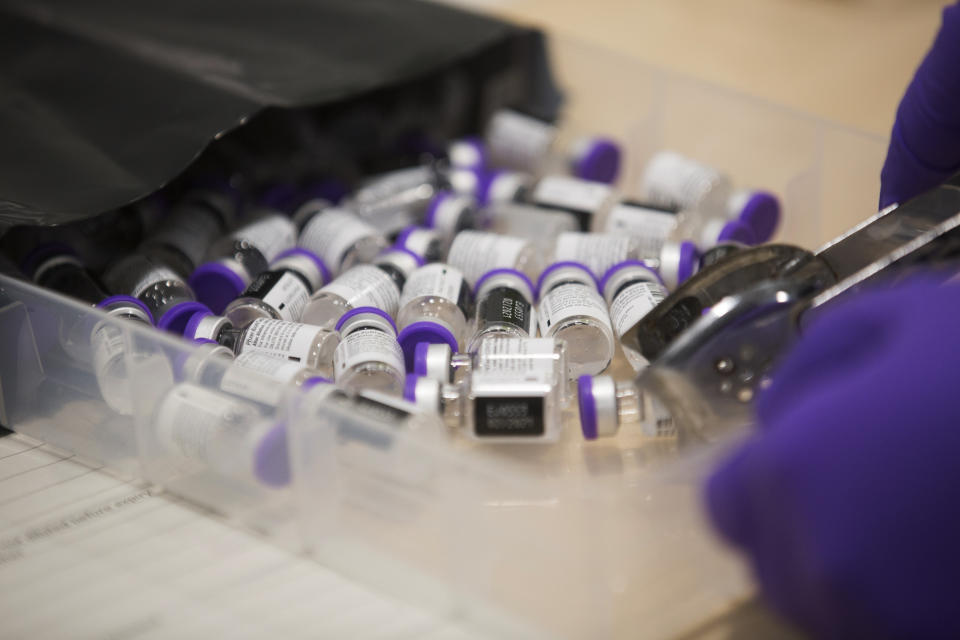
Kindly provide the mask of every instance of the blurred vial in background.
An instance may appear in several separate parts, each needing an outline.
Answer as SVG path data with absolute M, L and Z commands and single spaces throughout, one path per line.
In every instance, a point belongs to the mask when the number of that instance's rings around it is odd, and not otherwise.
M 216 313 L 222 313 L 227 304 L 236 298 L 262 273 L 268 268 L 269 263 L 285 250 L 296 246 L 297 230 L 291 219 L 282 213 L 260 210 L 257 218 L 245 224 L 214 243 L 207 253 L 207 261 L 196 268 L 188 281 L 200 300 Z
M 366 306 L 379 308 L 394 317 L 398 311 L 400 295 L 407 277 L 423 263 L 419 256 L 403 249 L 392 248 L 381 254 L 373 265 L 358 265 L 345 272 L 315 293 L 305 307 L 301 321 L 332 329 L 343 315 L 352 309 Z
M 558 262 L 545 269 L 538 283 L 540 295 L 538 314 L 541 336 L 553 337 L 566 342 L 568 377 L 575 378 L 585 374 L 595 375 L 606 369 L 613 357 L 616 344 L 606 304 L 597 291 L 597 282 L 587 266 L 575 262 Z
M 565 232 L 579 231 L 580 226 L 576 216 L 571 213 L 545 209 L 531 205 L 513 203 L 492 204 L 486 210 L 492 231 L 525 239 L 532 243 L 541 255 L 547 255 L 552 252 L 558 236 Z
M 458 234 L 452 243 L 446 262 L 461 271 L 469 284 L 473 285 L 488 271 L 500 268 L 509 268 L 518 270 L 532 280 L 538 276 L 541 266 L 539 255 L 535 247 L 529 242 L 521 238 L 480 231 L 463 231 Z
M 514 269 L 494 269 L 484 274 L 475 285 L 476 309 L 474 332 L 467 345 L 467 352 L 474 353 L 478 351 L 482 343 L 488 339 L 501 337 L 527 338 L 536 337 L 537 319 L 535 306 L 536 290 L 530 279 L 523 273 Z
M 573 214 L 577 219 L 581 231 L 589 231 L 594 225 L 594 219 L 604 216 L 615 203 L 616 193 L 611 187 L 605 184 L 561 175 L 548 175 L 539 180 L 533 187 L 529 195 L 529 202 L 547 210 Z
M 440 191 L 431 201 L 427 209 L 423 224 L 428 228 L 435 230 L 440 237 L 444 251 L 448 248 L 457 234 L 461 231 L 471 229 L 478 229 L 486 226 L 485 217 L 477 207 L 475 201 L 471 196 L 459 195 L 449 191 Z
M 397 395 L 402 393 L 405 373 L 404 356 L 396 337 L 396 328 L 390 316 L 382 310 L 371 307 L 358 307 L 344 314 L 337 324 L 336 329 L 340 335 L 340 343 L 336 349 L 334 357 L 334 377 L 337 385 L 347 389 L 369 389 Z
M 426 263 L 438 262 L 443 260 L 445 253 L 443 240 L 436 230 L 421 226 L 407 226 L 397 235 L 393 247 L 404 249 L 417 255 Z
M 356 213 L 358 217 L 370 224 L 386 236 L 391 236 L 408 226 L 422 223 L 427 207 L 434 196 L 446 185 L 434 166 L 423 165 L 393 171 L 366 179 L 355 192 L 343 201 L 343 207 Z
M 389 244 L 381 232 L 349 211 L 344 209 L 326 207 L 322 201 L 311 201 L 302 206 L 295 215 L 302 224 L 298 245 L 319 256 L 334 274 L 341 273 L 358 263 L 369 263 Z
M 444 343 L 457 352 L 466 339 L 468 322 L 473 312 L 473 295 L 470 287 L 459 270 L 444 263 L 434 263 L 419 268 L 410 275 L 405 284 L 396 318 L 399 331 L 397 339 L 403 351 L 407 370 L 412 369 L 415 347 L 421 343 Z
M 269 270 L 262 273 L 243 291 L 241 295 L 228 304 L 223 312 L 237 328 L 243 328 L 257 318 L 268 318 L 299 322 L 310 295 L 330 280 L 329 272 L 321 259 L 307 249 L 293 248 L 280 253 L 271 264 Z
M 606 273 L 600 283 L 600 290 L 609 308 L 610 318 L 618 339 L 622 340 L 627 331 L 645 316 L 668 295 L 659 275 L 642 262 L 633 260 L 621 262 L 612 266 Z M 648 364 L 647 360 L 638 352 L 625 346 L 621 343 L 624 354 L 635 371 L 639 371 Z

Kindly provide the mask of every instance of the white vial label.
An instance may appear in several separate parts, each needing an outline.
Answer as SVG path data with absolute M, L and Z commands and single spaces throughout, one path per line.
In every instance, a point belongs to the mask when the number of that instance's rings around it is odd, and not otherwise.
M 382 270 L 372 265 L 359 265 L 348 270 L 320 290 L 343 298 L 351 307 L 372 306 L 387 312 L 391 316 L 395 315 L 399 307 L 399 301 L 400 295 L 394 282 L 389 275 Z
M 664 299 L 666 293 L 661 285 L 648 282 L 640 282 L 628 286 L 617 294 L 610 307 L 610 317 L 619 337 L 621 337 Z
M 335 358 L 334 369 L 336 378 L 340 378 L 355 366 L 371 362 L 382 363 L 400 372 L 405 371 L 404 357 L 400 346 L 394 337 L 376 329 L 361 329 L 351 333 L 342 339 L 335 352 Z
M 294 246 L 296 242 L 296 228 L 290 219 L 279 214 L 267 216 L 249 225 L 235 231 L 232 235 L 236 240 L 243 240 L 254 246 L 261 252 L 268 262 L 272 261 L 279 253 Z
M 456 196 L 452 197 L 447 197 L 440 203 L 435 212 L 432 227 L 445 237 L 449 239 L 455 234 L 462 214 L 470 208 L 472 199 L 468 196 Z
M 555 351 L 555 341 L 550 338 L 501 338 L 483 341 L 476 357 L 473 378 L 474 385 L 485 384 L 500 385 L 505 381 L 521 380 L 538 383 L 552 384 L 556 376 L 557 358 Z
M 406 238 L 404 242 L 404 248 L 422 257 L 427 255 L 431 248 L 431 245 L 438 237 L 435 231 L 423 229 L 415 229 Z
M 435 263 L 420 268 L 413 272 L 405 284 L 400 303 L 401 309 L 413 300 L 423 296 L 431 296 L 443 298 L 454 304 L 458 304 L 464 282 L 463 274 L 456 268 L 440 263 Z
M 556 135 L 556 129 L 551 125 L 513 111 L 502 110 L 497 112 L 491 120 L 485 137 L 491 154 L 496 164 L 505 165 L 530 171 L 535 171 L 547 155 Z
M 172 270 L 165 267 L 156 266 L 147 271 L 137 282 L 129 293 L 132 297 L 139 298 L 149 287 L 158 282 L 165 281 L 181 282 L 181 278 Z
M 302 232 L 299 245 L 319 255 L 331 269 L 338 269 L 349 249 L 365 237 L 378 235 L 377 230 L 348 211 L 337 209 L 329 209 L 313 217 Z
M 575 261 L 584 264 L 597 276 L 601 276 L 612 266 L 629 258 L 630 246 L 630 237 L 621 235 L 608 234 L 564 232 L 558 236 L 555 249 L 555 261 Z
M 523 250 L 528 246 L 525 239 L 483 232 L 464 231 L 457 235 L 448 254 L 448 262 L 460 270 L 469 283 L 474 283 L 488 271 L 499 268 L 514 268 Z
M 641 188 L 644 198 L 656 203 L 678 207 L 685 210 L 695 208 L 714 184 L 720 181 L 721 177 L 717 171 L 674 152 L 660 152 L 652 159 L 643 175 Z
M 309 291 L 301 279 L 289 272 L 284 271 L 262 299 L 264 303 L 276 310 L 282 320 L 298 322 L 310 297 Z
M 611 195 L 612 189 L 606 184 L 564 176 L 545 176 L 537 185 L 534 191 L 533 200 L 537 204 L 592 213 L 598 211 Z
M 603 300 L 597 292 L 582 284 L 574 283 L 560 285 L 550 290 L 540 303 L 539 312 L 540 331 L 543 336 L 551 335 L 551 330 L 559 324 L 572 317 L 589 317 L 610 328 L 610 322 L 608 310 Z
M 674 214 L 634 205 L 624 204 L 618 204 L 611 211 L 607 218 L 604 231 L 611 234 L 626 234 L 634 238 L 637 244 L 640 259 L 659 259 L 661 248 L 677 225 L 677 218 Z
M 228 393 L 269 405 L 276 405 L 282 400 L 283 390 L 279 385 L 265 383 L 263 376 L 279 383 L 288 384 L 304 368 L 303 364 L 276 358 L 256 352 L 245 352 L 236 358 L 232 365 L 227 368 L 220 382 L 220 389 Z
M 256 409 L 245 402 L 199 386 L 190 384 L 182 384 L 172 389 L 160 405 L 155 422 L 157 439 L 167 450 L 193 460 L 209 462 L 211 458 L 209 447 L 219 434 L 238 426 L 249 424 L 257 415 Z
M 300 363 L 307 364 L 313 343 L 317 335 L 322 329 L 316 326 L 280 320 L 258 318 L 251 323 L 244 335 L 241 353 L 252 352 Z

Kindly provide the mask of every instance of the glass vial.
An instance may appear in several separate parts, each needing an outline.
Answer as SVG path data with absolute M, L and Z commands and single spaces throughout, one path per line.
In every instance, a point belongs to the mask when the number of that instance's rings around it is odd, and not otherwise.
M 727 209 L 727 202 L 731 192 L 731 184 L 728 178 L 715 169 L 672 151 L 662 151 L 655 154 L 649 161 L 641 177 L 640 184 L 641 197 L 645 200 L 658 205 L 685 211 L 697 211 L 707 216 L 725 216 Z
M 781 218 L 781 206 L 778 198 L 773 194 L 767 191 L 748 189 L 738 189 L 731 194 L 726 203 L 726 217 L 731 220 L 735 219 L 745 224 L 753 230 L 755 239 L 757 243 L 769 242 L 775 234 L 780 224 Z
M 573 213 L 542 208 L 531 205 L 510 202 L 490 204 L 487 210 L 491 230 L 497 233 L 523 238 L 534 244 L 541 255 L 549 255 L 553 250 L 558 236 L 563 233 L 577 231 L 581 228 L 577 218 Z
M 169 454 L 207 467 L 215 472 L 226 476 L 252 480 L 265 486 L 278 488 L 288 485 L 291 477 L 285 423 L 264 416 L 258 406 L 231 395 L 191 383 L 182 383 L 175 386 L 160 400 L 154 413 L 153 434 L 160 448 Z
M 571 261 L 586 265 L 598 279 L 602 277 L 612 265 L 625 261 L 641 259 L 640 244 L 630 235 L 607 233 L 575 232 L 566 232 L 558 235 L 553 252 L 554 261 L 560 262 Z
M 503 268 L 515 269 L 523 273 L 532 280 L 538 277 L 541 265 L 538 253 L 531 243 L 521 238 L 480 231 L 461 231 L 454 240 L 447 257 L 447 263 L 461 271 L 469 284 L 473 285 L 486 273 L 494 269 Z
M 282 214 L 265 211 L 261 217 L 240 227 L 212 245 L 207 254 L 208 261 L 198 267 L 190 276 L 189 283 L 200 300 L 216 313 L 222 313 L 226 305 L 238 297 L 268 266 L 281 252 L 296 245 L 296 227 L 289 217 Z
M 578 399 L 581 428 L 584 438 L 590 440 L 616 435 L 622 426 L 638 424 L 643 435 L 649 437 L 676 437 L 677 429 L 674 420 L 665 407 L 656 400 L 641 392 L 632 381 L 615 382 L 610 376 L 585 376 L 578 379 Z
M 454 352 L 459 351 L 459 346 L 465 342 L 468 321 L 473 311 L 473 295 L 470 287 L 459 270 L 444 263 L 433 263 L 419 268 L 409 276 L 404 287 L 397 316 L 397 325 L 400 330 L 397 339 L 403 351 L 407 370 L 412 368 L 415 348 L 420 343 L 446 343 Z
M 459 195 L 449 191 L 440 191 L 431 201 L 427 209 L 424 221 L 424 226 L 435 230 L 441 238 L 444 248 L 448 247 L 458 233 L 463 230 L 481 228 L 486 226 L 481 219 L 481 215 L 472 196 Z
M 336 349 L 334 357 L 334 379 L 339 386 L 349 389 L 367 389 L 398 395 L 402 393 L 404 381 L 405 369 L 403 353 L 396 339 L 396 328 L 390 316 L 380 309 L 369 307 L 359 307 L 347 312 L 335 326 L 340 335 L 340 343 Z
M 528 338 L 536 336 L 537 320 L 535 305 L 535 287 L 526 275 L 514 269 L 494 269 L 483 275 L 475 287 L 476 301 L 475 329 L 467 345 L 467 352 L 476 353 L 484 341 L 493 338 L 511 337 L 516 338 Z
M 103 276 L 103 282 L 111 293 L 119 295 L 128 295 L 138 299 L 145 304 L 156 321 L 158 328 L 176 333 L 182 332 L 185 323 L 195 312 L 209 310 L 195 299 L 194 293 L 187 283 L 172 269 L 142 254 L 131 254 L 110 267 Z
M 319 256 L 333 273 L 338 274 L 359 263 L 370 263 L 388 244 L 386 238 L 377 229 L 347 210 L 338 208 L 321 208 L 316 200 L 304 204 L 296 215 L 303 223 L 298 243 L 300 247 L 307 249 Z
M 127 364 L 127 332 L 117 323 L 106 321 L 99 321 L 93 328 L 88 339 L 92 348 L 92 361 L 94 374 L 103 399 L 110 408 L 122 415 L 132 415 L 133 411 Z M 112 317 L 146 326 L 153 325 L 153 319 L 148 309 L 140 300 L 127 296 L 113 296 L 104 299 L 97 306 Z
M 615 191 L 608 185 L 601 183 L 560 175 L 548 175 L 539 180 L 534 187 L 530 196 L 531 203 L 548 210 L 571 213 L 577 218 L 580 231 L 589 231 L 593 225 L 593 218 L 604 215 L 609 208 L 613 206 L 615 199 Z
M 448 427 L 465 430 L 470 437 L 487 442 L 513 443 L 518 442 L 550 442 L 558 440 L 562 427 L 562 410 L 565 403 L 565 365 L 563 344 L 549 338 L 505 339 L 486 341 L 472 359 L 472 364 L 459 383 L 442 383 L 427 378 L 409 377 L 404 390 L 407 399 L 422 407 L 436 407 Z
M 397 236 L 393 246 L 414 253 L 422 259 L 424 263 L 440 262 L 444 256 L 444 241 L 436 230 L 420 226 L 407 226 Z
M 243 328 L 259 317 L 299 322 L 312 293 L 324 284 L 330 276 L 323 262 L 313 253 L 301 248 L 293 248 L 283 252 L 275 259 L 268 270 L 262 273 L 235 299 L 226 306 L 224 313 L 236 327 Z
M 543 272 L 538 283 L 540 294 L 538 316 L 541 336 L 552 337 L 566 341 L 568 377 L 575 378 L 585 374 L 596 375 L 606 369 L 613 357 L 616 344 L 607 306 L 597 290 L 597 281 L 585 265 L 574 262 L 559 262 L 552 265 Z
M 625 261 L 611 267 L 604 276 L 600 284 L 600 289 L 609 308 L 611 321 L 619 340 L 668 295 L 659 275 L 641 261 Z M 639 371 L 650 363 L 638 352 L 621 344 L 625 356 L 635 371 Z

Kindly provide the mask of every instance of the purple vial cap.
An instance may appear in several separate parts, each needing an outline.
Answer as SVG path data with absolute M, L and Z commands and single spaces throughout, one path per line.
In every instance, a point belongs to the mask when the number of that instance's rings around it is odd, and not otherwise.
M 379 255 L 384 255 L 393 252 L 399 252 L 404 253 L 414 258 L 415 261 L 418 266 L 424 266 L 426 263 L 423 257 L 405 247 L 393 245 L 383 250 Z
M 359 307 L 352 309 L 344 314 L 339 320 L 336 325 L 335 330 L 339 331 L 346 322 L 346 321 L 357 315 L 370 313 L 381 316 L 388 321 L 396 332 L 396 326 L 391 316 L 384 311 L 375 307 L 366 306 L 368 307 Z
M 328 378 L 321 376 L 314 376 L 305 380 L 301 385 L 301 389 L 305 391 L 319 385 L 326 385 L 333 384 L 333 381 Z
M 768 192 L 758 191 L 753 193 L 739 214 L 738 219 L 753 229 L 757 244 L 769 241 L 774 235 L 781 221 L 781 208 L 780 203 L 776 196 Z
M 195 293 L 199 301 L 203 303 L 212 311 L 217 314 L 221 314 L 227 305 L 241 294 L 249 284 L 242 277 L 225 265 L 219 262 L 207 262 L 197 267 L 189 277 L 188 283 Z
M 412 403 L 416 403 L 416 390 L 417 382 L 420 376 L 414 373 L 406 374 L 403 394 L 403 398 Z
M 474 296 L 477 295 L 483 283 L 489 278 L 499 274 L 510 274 L 523 280 L 529 287 L 532 294 L 536 297 L 537 291 L 537 287 L 530 279 L 527 275 L 515 269 L 509 268 L 498 268 L 489 271 L 482 275 L 476 283 L 473 289 Z
M 741 222 L 737 221 L 730 221 L 725 224 L 721 230 L 717 238 L 717 244 L 731 241 L 750 246 L 756 244 L 756 237 L 752 228 Z
M 596 406 L 592 384 L 592 376 L 588 375 L 581 375 L 578 380 L 578 400 L 581 428 L 584 438 L 588 440 L 595 440 L 598 436 L 598 430 Z
M 428 363 L 427 358 L 429 346 L 432 343 L 422 342 L 415 346 L 414 351 L 414 356 L 412 372 L 419 376 L 424 376 L 428 375 Z
M 452 192 L 448 191 L 440 191 L 431 200 L 426 211 L 424 221 L 424 226 L 430 228 L 434 227 L 437 211 L 441 204 L 453 196 Z
M 473 170 L 477 180 L 475 197 L 479 206 L 482 208 L 490 204 L 490 190 L 494 181 L 498 176 L 502 175 L 506 172 L 502 170 L 496 170 L 490 171 L 477 168 Z
M 184 337 L 191 339 L 196 339 L 195 336 L 200 322 L 206 317 L 214 315 L 211 311 L 204 309 L 206 310 L 199 311 L 193 314 L 188 320 L 184 326 L 183 333 Z
M 147 306 L 140 300 L 131 296 L 125 295 L 115 295 L 106 298 L 95 305 L 99 308 L 105 308 L 115 303 L 129 304 L 140 308 L 147 316 L 152 324 L 156 324 L 152 314 Z
M 610 184 L 615 182 L 619 174 L 621 162 L 621 149 L 614 141 L 604 138 L 593 138 L 589 142 L 587 147 L 582 155 L 576 159 L 573 169 L 574 176 L 587 180 Z
M 699 262 L 699 252 L 695 244 L 690 241 L 683 241 L 680 246 L 680 252 L 677 276 L 677 285 L 681 284 L 688 279 L 694 274 Z
M 542 286 L 549 274 L 558 269 L 568 267 L 575 267 L 584 271 L 589 275 L 595 286 L 598 285 L 596 278 L 590 269 L 582 263 L 574 261 L 562 261 L 560 262 L 556 262 L 544 269 L 537 281 L 536 290 L 537 295 L 539 298 L 539 293 Z
M 187 323 L 194 314 L 203 311 L 210 313 L 210 309 L 200 302 L 192 301 L 186 301 L 173 306 L 165 313 L 159 319 L 156 325 L 159 329 L 182 335 Z
M 323 260 L 315 253 L 307 249 L 299 247 L 295 247 L 284 250 L 275 257 L 272 264 L 285 257 L 294 255 L 303 256 L 314 262 L 320 272 L 323 284 L 329 283 L 332 279 L 332 275 Z
M 263 437 L 259 442 L 254 452 L 253 470 L 256 478 L 267 486 L 274 487 L 282 487 L 288 485 L 291 480 L 286 423 L 281 421 L 275 424 Z
M 447 344 L 455 354 L 458 350 L 458 343 L 455 336 L 445 327 L 439 324 L 428 321 L 422 321 L 413 323 L 405 327 L 399 334 L 397 339 L 403 351 L 407 371 L 417 372 L 417 350 L 420 345 L 437 344 Z
M 645 269 L 654 275 L 659 283 L 663 285 L 663 281 L 658 271 L 642 261 L 636 260 L 627 260 L 612 265 L 605 273 L 601 279 L 598 287 L 600 292 L 602 293 L 608 281 L 616 272 L 624 268 L 631 267 L 635 267 Z

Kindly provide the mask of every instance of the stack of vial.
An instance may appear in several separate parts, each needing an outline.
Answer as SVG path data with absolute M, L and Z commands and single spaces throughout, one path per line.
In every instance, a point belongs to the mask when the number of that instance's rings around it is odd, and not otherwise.
M 276 405 L 288 392 L 310 397 L 320 412 L 326 402 L 367 408 L 376 416 L 434 415 L 435 424 L 489 443 L 557 441 L 572 394 L 577 392 L 584 437 L 612 436 L 626 423 L 639 423 L 647 436 L 670 436 L 674 430 L 669 415 L 631 384 L 603 376 L 619 350 L 637 372 L 648 364 L 641 355 L 621 346 L 621 338 L 675 288 L 699 270 L 744 247 L 769 240 L 780 223 L 777 198 L 760 190 L 733 190 L 730 179 L 714 169 L 668 150 L 653 156 L 628 199 L 615 188 L 623 154 L 618 143 L 595 135 L 564 144 L 555 125 L 511 110 L 493 114 L 483 135 L 451 141 L 421 164 L 367 177 L 340 199 L 309 184 L 235 188 L 236 180 L 196 179 L 175 198 L 151 200 L 150 230 L 133 250 L 93 269 L 71 246 L 45 241 L 12 258 L 32 281 L 98 307 L 114 318 L 158 328 L 204 345 L 186 362 L 175 362 L 175 383 L 155 410 L 157 440 L 177 454 L 238 472 L 230 457 L 245 456 L 241 472 L 273 487 L 287 482 L 285 425 L 266 421 L 258 407 Z M 59 342 L 65 353 L 92 368 L 106 404 L 123 415 L 133 412 L 126 376 L 127 342 L 115 321 L 59 327 Z

